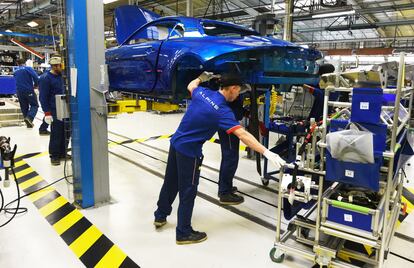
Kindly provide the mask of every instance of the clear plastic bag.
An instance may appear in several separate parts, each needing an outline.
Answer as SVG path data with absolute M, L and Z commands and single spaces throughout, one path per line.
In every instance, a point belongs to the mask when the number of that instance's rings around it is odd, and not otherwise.
M 353 123 L 347 126 L 351 129 L 342 130 L 330 133 L 326 135 L 327 148 L 332 156 L 334 158 L 341 161 L 356 163 L 374 163 L 373 133 Z

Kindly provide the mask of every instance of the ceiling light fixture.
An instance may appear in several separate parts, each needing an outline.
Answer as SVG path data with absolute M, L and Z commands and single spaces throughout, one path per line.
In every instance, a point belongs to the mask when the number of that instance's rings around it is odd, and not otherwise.
M 37 27 L 38 25 L 39 24 L 34 21 L 30 21 L 32 22 L 28 22 L 27 25 L 33 28 L 33 27 Z
M 103 0 L 103 4 L 108 4 L 114 2 L 119 0 Z
M 8 29 L 6 30 L 4 31 L 6 32 L 13 32 L 9 29 Z
M 345 11 L 329 13 L 319 14 L 312 15 L 312 18 L 316 19 L 319 18 L 323 18 L 334 17 L 350 15 L 355 14 L 355 10 L 348 10 L 350 11 Z

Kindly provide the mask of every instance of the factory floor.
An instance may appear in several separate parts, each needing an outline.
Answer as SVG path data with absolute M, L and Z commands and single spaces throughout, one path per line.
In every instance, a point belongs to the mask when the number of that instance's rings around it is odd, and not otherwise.
M 208 233 L 208 241 L 199 244 L 179 246 L 175 242 L 175 234 L 177 199 L 167 225 L 160 230 L 155 230 L 153 223 L 153 216 L 165 168 L 169 139 L 162 137 L 142 143 L 129 143 L 122 146 L 110 144 L 109 149 L 109 165 L 111 202 L 97 207 L 81 210 L 84 216 L 141 267 L 239 267 L 312 267 L 313 263 L 296 256 L 287 256 L 282 264 L 273 263 L 268 256 L 274 242 L 276 218 L 276 205 L 275 182 L 270 182 L 268 188 L 262 187 L 260 178 L 255 169 L 255 161 L 246 159 L 245 152 L 241 152 L 241 159 L 234 183 L 245 196 L 244 204 L 232 207 L 222 207 L 217 204 L 217 187 L 218 173 L 214 169 L 218 169 L 220 164 L 220 145 L 208 141 L 204 147 L 204 163 L 207 167 L 202 168 L 199 190 L 200 194 L 196 199 L 192 222 L 194 229 Z M 21 205 L 28 208 L 28 212 L 15 218 L 11 223 L 0 229 L 0 267 L 83 267 L 82 263 L 72 252 L 29 199 L 24 198 Z M 108 120 L 108 138 L 112 141 L 121 141 L 131 138 L 136 139 L 173 134 L 183 114 L 136 113 L 128 115 L 121 115 Z M 21 126 L 0 128 L 0 136 L 12 136 L 12 143 L 18 145 L 18 154 L 47 151 L 49 138 L 37 135 L 40 120 L 36 118 L 34 130 Z M 386 263 L 386 267 L 414 267 L 413 241 L 395 237 L 392 242 L 390 254 Z M 47 181 L 51 182 L 63 176 L 63 165 L 52 167 L 47 155 L 25 160 L 29 165 Z M 396 231 L 408 237 L 414 237 L 414 212 L 406 218 Z M 73 202 L 72 188 L 64 180 L 54 185 L 61 195 Z M 15 188 L 0 186 L 7 202 L 16 197 Z M 406 171 L 408 177 L 413 179 L 414 173 L 409 167 Z M 0 214 L 0 224 L 10 217 Z M 68 161 L 68 170 L 72 170 Z

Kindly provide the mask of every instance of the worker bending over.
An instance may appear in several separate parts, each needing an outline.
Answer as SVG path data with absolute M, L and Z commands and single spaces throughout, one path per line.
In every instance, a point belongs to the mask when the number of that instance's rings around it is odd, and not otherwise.
M 192 101 L 179 126 L 171 140 L 165 176 L 157 204 L 158 208 L 154 213 L 155 218 L 154 225 L 159 228 L 165 225 L 167 216 L 171 214 L 173 203 L 178 192 L 179 196 L 178 218 L 176 230 L 176 244 L 185 244 L 198 243 L 207 239 L 206 233 L 193 230 L 191 220 L 200 174 L 200 168 L 203 159 L 202 146 L 208 140 L 219 130 L 225 131 L 236 136 L 253 150 L 262 154 L 279 168 L 284 162 L 278 155 L 269 151 L 239 124 L 228 104 L 238 98 L 242 85 L 242 79 L 235 73 L 222 74 L 220 81 L 221 86 L 219 92 L 198 86 L 202 83 L 208 81 L 216 76 L 211 73 L 205 72 L 189 83 L 188 89 L 192 96 Z

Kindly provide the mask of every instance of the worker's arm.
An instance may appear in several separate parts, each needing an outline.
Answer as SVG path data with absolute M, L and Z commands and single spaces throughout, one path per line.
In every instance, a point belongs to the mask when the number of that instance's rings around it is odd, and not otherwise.
M 236 136 L 245 144 L 250 148 L 255 151 L 261 154 L 263 154 L 264 153 L 266 149 L 252 134 L 247 131 L 242 127 L 241 127 L 232 132 L 232 134 L 234 134 Z
M 49 112 L 50 114 L 51 110 L 49 103 L 51 91 L 51 89 L 46 77 L 41 77 L 43 78 L 39 79 L 39 98 L 41 105 L 42 109 L 45 113 Z
M 190 93 L 191 95 L 192 93 L 194 90 L 194 89 L 198 87 L 201 82 L 201 79 L 199 78 L 197 78 L 193 80 L 189 83 L 187 88 Z
M 220 78 L 220 75 L 216 75 L 213 73 L 204 71 L 199 77 L 195 79 L 190 82 L 187 88 L 190 93 L 192 94 L 194 90 L 195 89 L 202 83 L 206 82 L 214 78 Z
M 33 68 L 28 68 L 29 72 L 33 79 L 34 85 L 36 88 L 38 85 L 38 81 L 39 79 L 37 74 Z
M 285 164 L 285 162 L 279 155 L 272 152 L 265 147 L 251 134 L 242 127 L 240 125 L 238 128 L 233 131 L 232 130 L 232 134 L 236 135 L 240 140 L 250 148 L 266 157 L 269 161 L 273 163 L 278 169 Z

